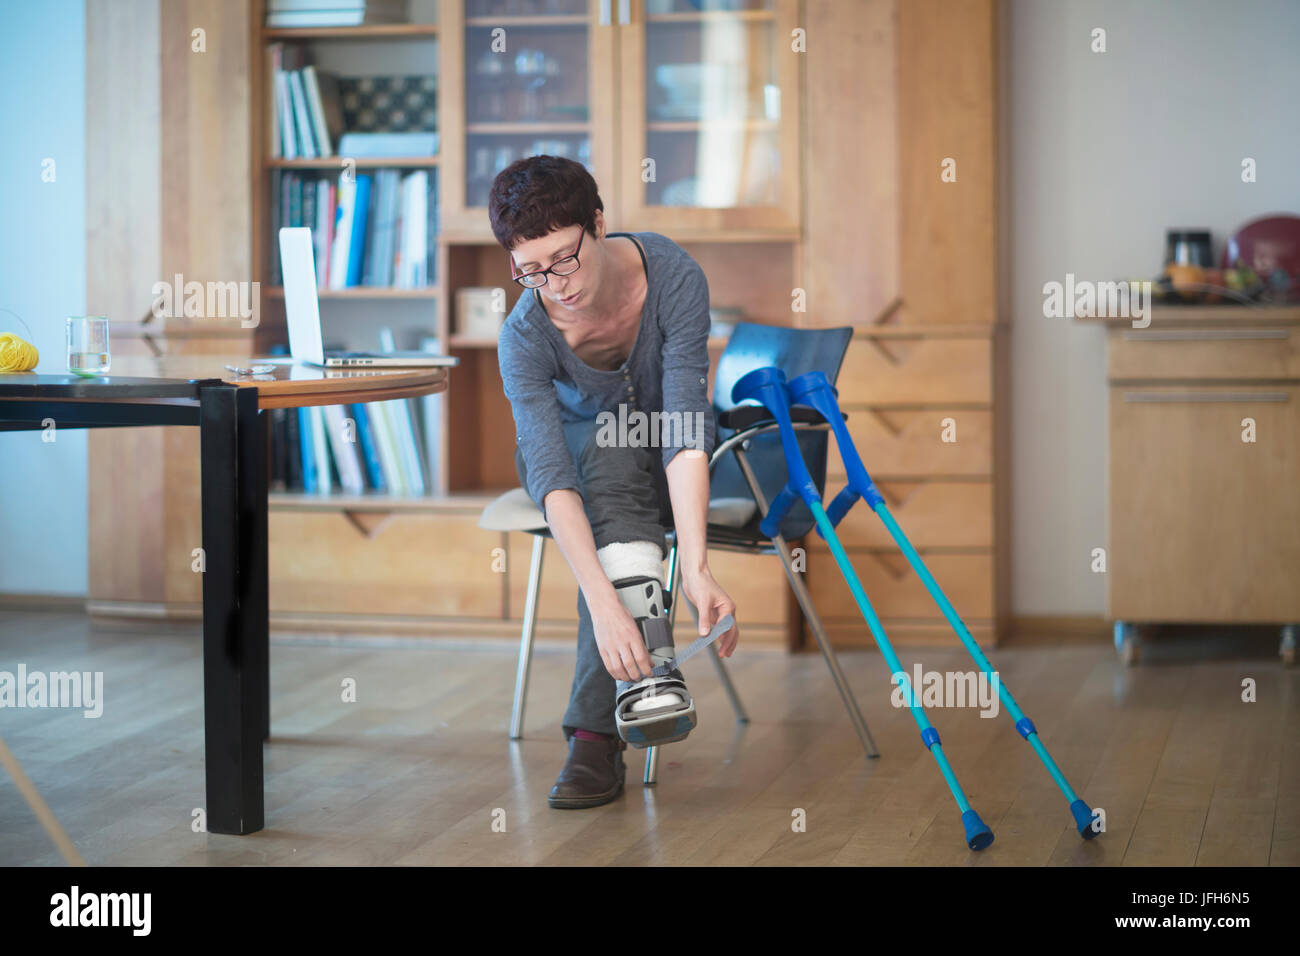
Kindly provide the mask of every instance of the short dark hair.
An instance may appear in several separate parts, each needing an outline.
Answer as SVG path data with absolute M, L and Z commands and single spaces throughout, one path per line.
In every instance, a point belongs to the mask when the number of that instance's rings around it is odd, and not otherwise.
M 495 238 L 509 252 L 520 242 L 542 237 L 556 230 L 579 224 L 594 235 L 596 210 L 604 210 L 596 182 L 590 173 L 582 164 L 567 158 L 549 155 L 536 155 L 517 160 L 499 173 L 492 184 L 488 204 L 491 225 Z

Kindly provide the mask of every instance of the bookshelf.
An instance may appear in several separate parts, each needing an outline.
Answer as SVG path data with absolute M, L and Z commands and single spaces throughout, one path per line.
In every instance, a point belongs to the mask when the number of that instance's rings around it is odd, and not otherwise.
M 327 346 L 379 349 L 378 329 L 390 326 L 400 348 L 418 348 L 424 338 L 435 338 L 444 352 L 448 338 L 438 282 L 440 250 L 436 228 L 439 156 L 341 156 L 341 136 L 346 133 L 407 127 L 384 125 L 383 116 L 407 108 L 399 90 L 383 90 L 348 113 L 348 99 L 334 84 L 353 83 L 355 90 L 364 90 L 364 78 L 391 76 L 438 77 L 438 31 L 436 2 L 412 0 L 412 22 L 344 27 L 266 28 L 266 0 L 251 3 L 253 195 L 253 261 L 262 288 L 264 322 L 253 345 L 259 353 L 285 341 L 284 290 L 279 283 L 277 229 L 286 224 L 313 228 L 322 323 Z M 446 492 L 445 403 L 439 398 L 427 403 L 407 402 L 399 417 L 376 416 L 374 406 L 345 412 L 353 429 L 362 486 L 355 487 L 356 472 L 349 463 L 350 488 L 340 487 L 347 447 L 335 446 L 330 435 L 324 459 L 316 455 L 317 480 L 322 463 L 332 477 L 325 487 L 304 487 L 310 447 L 279 449 L 291 434 L 281 415 L 272 422 L 272 507 L 311 499 L 327 510 L 386 505 L 401 507 L 412 498 L 434 503 Z M 408 238 L 399 219 L 409 219 L 408 186 L 424 193 L 428 224 L 423 238 L 424 270 L 406 256 L 406 272 L 401 271 Z M 358 208 L 362 194 L 373 191 L 366 213 L 370 220 L 345 243 L 331 233 L 336 224 L 346 226 L 344 190 Z M 320 102 L 326 76 L 334 90 L 331 100 L 339 116 L 326 132 L 311 111 L 313 96 Z M 291 84 L 287 104 L 275 74 L 295 72 L 308 94 L 298 102 Z M 384 441 L 409 442 L 411 449 L 379 451 L 380 434 L 358 434 L 365 429 L 399 428 Z M 367 126 L 357 122 L 367 108 L 379 115 Z M 303 69 L 310 64 L 321 78 L 319 88 Z M 302 107 L 310 119 L 306 132 L 296 110 Z M 286 456 L 297 453 L 302 460 L 289 469 Z M 438 131 L 425 122 L 409 128 Z M 296 133 L 298 155 L 288 155 Z M 285 137 L 279 130 L 286 122 L 293 131 Z
M 783 178 L 798 180 L 799 157 L 781 136 L 799 125 L 797 77 L 751 74 L 746 83 L 787 83 L 784 123 L 758 116 L 720 125 L 655 115 L 653 104 L 635 115 L 617 109 L 619 90 L 633 84 L 642 90 L 677 37 L 694 37 L 709 22 L 741 30 L 760 47 L 790 18 L 791 0 L 745 0 L 752 5 L 775 7 L 701 16 L 680 10 L 614 30 L 602 24 L 599 0 L 411 0 L 412 24 L 323 29 L 266 29 L 264 0 L 252 0 L 250 117 L 253 158 L 253 260 L 262 280 L 263 317 L 254 346 L 258 353 L 283 340 L 283 289 L 273 279 L 276 216 L 272 185 L 280 175 L 338 176 L 341 158 L 284 158 L 270 150 L 268 48 L 276 44 L 302 48 L 304 61 L 341 75 L 405 74 L 416 62 L 437 78 L 439 154 L 422 158 L 374 157 L 355 160 L 357 174 L 422 169 L 435 177 L 440 220 L 436 234 L 436 281 L 426 288 L 347 287 L 318 290 L 327 343 L 344 324 L 361 338 L 345 342 L 348 347 L 375 348 L 364 336 L 382 326 L 425 325 L 458 361 L 440 413 L 436 469 L 427 494 L 352 493 L 335 486 L 328 495 L 289 488 L 271 493 L 272 605 L 278 619 L 307 614 L 317 624 L 335 618 L 359 627 L 389 627 L 402 613 L 428 620 L 507 621 L 520 617 L 527 564 L 527 536 L 482 531 L 476 516 L 496 495 L 517 485 L 513 416 L 501 385 L 494 339 L 456 332 L 456 293 L 467 287 L 504 287 L 507 312 L 524 291 L 511 281 L 508 259 L 487 228 L 486 189 L 501 166 L 522 155 L 554 151 L 586 163 L 600 184 L 611 228 L 625 232 L 652 229 L 672 235 L 706 269 L 715 306 L 742 309 L 749 320 L 788 323 L 790 292 L 800 281 L 797 193 L 782 193 L 780 208 L 655 207 L 657 218 L 633 213 L 655 200 L 619 166 L 619 152 L 635 140 L 674 135 L 678 163 L 720 134 L 738 145 L 729 153 L 744 177 L 772 142 L 781 142 Z M 776 642 L 786 634 L 787 602 L 770 602 L 770 594 L 786 590 L 775 561 L 717 555 L 719 571 L 751 584 L 771 614 L 752 613 L 750 622 Z M 573 582 L 562 562 L 550 562 L 543 576 L 543 618 L 566 622 L 573 614 Z M 511 55 L 489 70 L 485 43 L 497 27 L 508 30 Z M 641 43 L 637 76 L 619 66 L 619 44 Z M 499 548 L 507 555 L 505 575 L 482 573 Z M 683 56 L 708 58 L 697 36 Z M 431 563 L 439 569 L 435 580 L 422 579 Z M 655 33 L 661 24 L 680 31 L 672 36 Z M 715 360 L 723 342 L 709 342 Z

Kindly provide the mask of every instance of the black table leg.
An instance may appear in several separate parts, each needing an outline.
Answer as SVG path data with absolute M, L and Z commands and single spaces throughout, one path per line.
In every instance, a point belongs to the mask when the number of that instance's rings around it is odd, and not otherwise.
M 263 761 L 262 747 L 267 721 L 266 546 L 265 447 L 257 444 L 257 390 L 224 385 L 200 386 L 200 424 L 203 546 L 205 555 L 203 590 L 205 752 L 208 832 L 244 835 L 264 827 Z
M 255 674 L 259 677 L 259 706 L 261 739 L 266 740 L 270 735 L 268 529 L 268 428 L 269 414 L 258 410 L 256 401 L 242 401 L 239 408 L 239 458 L 241 522 L 245 523 L 246 532 L 241 534 L 241 566 L 248 569 L 247 576 L 241 574 L 242 597 L 248 603 L 248 614 L 244 617 Z

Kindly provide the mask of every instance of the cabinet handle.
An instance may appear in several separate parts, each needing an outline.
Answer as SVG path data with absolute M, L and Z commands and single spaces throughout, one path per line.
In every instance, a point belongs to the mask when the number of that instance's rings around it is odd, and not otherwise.
M 1124 403 L 1232 403 L 1252 403 L 1259 402 L 1284 403 L 1290 400 L 1289 392 L 1223 392 L 1206 390 L 1202 391 L 1168 392 L 1123 392 Z
M 599 0 L 599 26 L 609 26 L 611 23 L 611 8 L 612 0 Z
M 630 0 L 619 0 L 619 25 L 631 25 L 631 4 Z
M 1130 341 L 1205 341 L 1287 339 L 1289 335 L 1288 330 L 1283 328 L 1270 328 L 1268 329 L 1182 329 L 1154 330 L 1146 332 L 1126 331 L 1122 333 L 1124 339 Z

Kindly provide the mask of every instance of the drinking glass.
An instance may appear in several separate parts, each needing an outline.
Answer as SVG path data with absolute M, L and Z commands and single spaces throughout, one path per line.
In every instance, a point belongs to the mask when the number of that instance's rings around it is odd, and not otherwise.
M 110 368 L 109 327 L 108 318 L 101 316 L 71 316 L 66 319 L 67 341 L 67 370 L 73 373 L 87 375 L 98 375 L 107 373 Z

